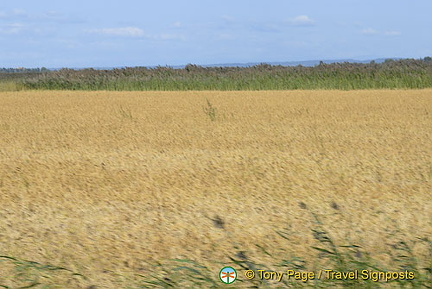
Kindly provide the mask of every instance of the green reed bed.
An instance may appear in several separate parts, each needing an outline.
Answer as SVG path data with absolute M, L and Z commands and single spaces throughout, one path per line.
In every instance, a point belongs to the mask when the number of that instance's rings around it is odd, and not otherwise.
M 20 83 L 20 87 L 28 89 L 69 90 L 103 90 L 126 91 L 161 90 L 173 91 L 184 90 L 281 90 L 304 89 L 335 89 L 344 90 L 367 89 L 419 89 L 432 87 L 432 62 L 428 58 L 418 60 L 408 59 L 395 61 L 390 60 L 380 64 L 372 62 L 368 64 L 346 63 L 321 64 L 314 67 L 297 66 L 293 67 L 277 66 L 262 64 L 250 67 L 203 67 L 189 64 L 184 69 L 176 69 L 168 67 L 160 67 L 152 68 L 140 67 L 106 70 L 84 69 L 80 70 L 64 69 L 56 71 L 22 74 L 22 78 L 14 76 L 14 80 Z

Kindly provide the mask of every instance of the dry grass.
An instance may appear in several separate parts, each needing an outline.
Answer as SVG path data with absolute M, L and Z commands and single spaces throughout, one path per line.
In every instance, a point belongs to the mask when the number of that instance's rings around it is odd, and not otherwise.
M 188 258 L 214 269 L 216 277 L 221 267 L 214 262 L 229 263 L 227 256 L 248 256 L 258 263 L 268 264 L 275 263 L 255 245 L 261 246 L 272 255 L 301 257 L 311 266 L 319 263 L 311 230 L 314 225 L 310 212 L 318 214 L 335 242 L 342 245 L 357 244 L 385 265 L 392 266 L 387 250 L 400 239 L 409 242 L 432 235 L 432 90 L 390 91 L 374 91 L 168 92 L 108 92 L 28 91 L 0 93 L 0 254 L 43 263 L 55 264 L 83 274 L 90 279 L 70 286 L 94 288 L 124 288 L 124 284 L 133 284 L 136 273 L 145 275 L 153 262 L 175 258 Z M 419 263 L 426 266 L 430 260 L 424 247 L 410 242 Z M 206 112 L 210 103 L 216 110 L 214 120 Z M 280 238 L 275 231 L 283 231 L 289 239 Z

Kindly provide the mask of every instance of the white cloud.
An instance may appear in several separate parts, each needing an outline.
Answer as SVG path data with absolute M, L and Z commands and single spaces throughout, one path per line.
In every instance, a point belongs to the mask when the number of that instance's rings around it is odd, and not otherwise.
M 398 31 L 387 31 L 383 34 L 390 36 L 396 36 L 402 34 Z
M 288 23 L 292 24 L 290 25 L 301 26 L 310 26 L 314 24 L 315 22 L 314 20 L 305 15 L 300 15 L 293 18 L 288 19 Z
M 221 33 L 217 35 L 217 39 L 220 40 L 233 40 L 237 38 L 237 37 L 231 34 L 227 33 Z
M 117 28 L 111 28 L 93 29 L 87 30 L 87 32 L 99 34 L 115 36 L 132 37 L 141 37 L 145 36 L 145 34 L 143 30 L 137 27 L 119 27 Z
M 115 28 L 108 28 L 94 29 L 90 29 L 84 30 L 88 33 L 103 35 L 112 36 L 128 37 L 137 38 L 143 38 L 147 39 L 167 41 L 174 40 L 179 40 L 183 41 L 187 39 L 184 35 L 175 33 L 166 33 L 152 34 L 146 33 L 141 29 L 137 27 L 119 27 Z
M 70 17 L 60 12 L 52 10 L 48 10 L 44 12 L 38 13 L 28 13 L 27 11 L 20 9 L 14 9 L 9 11 L 0 11 L 0 19 L 5 19 L 9 21 L 20 21 L 24 22 L 25 21 L 29 29 L 36 24 L 46 23 L 52 25 L 53 22 L 58 23 L 67 23 L 71 24 L 76 23 L 80 23 L 85 22 L 78 16 Z
M 48 17 L 55 17 L 59 15 L 60 15 L 60 13 L 54 10 L 50 10 L 45 13 L 44 14 Z
M 177 21 L 172 24 L 172 25 L 177 28 L 182 27 L 182 23 L 179 21 Z
M 163 40 L 184 40 L 182 41 L 186 40 L 185 36 L 178 34 L 167 34 L 163 33 L 158 36 L 160 37 L 155 37 L 160 39 Z
M 221 17 L 224 21 L 231 22 L 235 21 L 235 18 L 231 16 L 227 15 L 224 15 Z
M 0 26 L 0 34 L 17 34 L 24 30 L 25 26 L 23 24 L 19 23 L 11 23 L 13 24 L 8 24 Z
M 370 35 L 378 34 L 378 31 L 372 28 L 369 28 L 361 30 L 361 34 Z
M 6 18 L 11 19 L 26 18 L 29 16 L 27 12 L 24 10 L 19 9 L 15 9 L 11 11 L 0 11 L 0 18 Z
M 361 30 L 360 33 L 366 35 L 381 35 L 392 36 L 396 36 L 402 34 L 398 31 L 388 31 L 382 32 L 372 28 L 368 28 Z
M 15 16 L 23 16 L 27 17 L 28 15 L 26 11 L 22 9 L 13 9 L 12 14 Z
M 267 33 L 274 32 L 278 32 L 280 31 L 280 27 L 273 23 L 251 23 L 250 26 L 250 28 L 254 30 L 254 31 Z

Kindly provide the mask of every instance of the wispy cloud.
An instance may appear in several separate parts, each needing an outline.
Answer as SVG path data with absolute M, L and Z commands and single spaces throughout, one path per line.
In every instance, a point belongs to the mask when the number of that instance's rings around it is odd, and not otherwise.
M 182 41 L 186 40 L 186 37 L 184 35 L 178 34 L 171 34 L 163 33 L 158 36 L 154 37 L 154 38 L 162 40 L 182 40 Z
M 116 28 L 108 28 L 94 29 L 90 29 L 84 30 L 88 33 L 108 36 L 113 37 L 120 37 L 142 39 L 147 39 L 158 41 L 185 41 L 186 39 L 185 35 L 178 33 L 153 33 L 155 34 L 145 32 L 143 29 L 136 27 L 118 27 Z
M 182 22 L 178 21 L 177 21 L 173 23 L 172 26 L 178 28 L 182 27 L 183 26 Z
M 48 24 L 52 25 L 52 23 L 72 24 L 86 22 L 79 16 L 68 16 L 60 12 L 52 10 L 48 10 L 44 12 L 38 13 L 30 13 L 24 10 L 20 9 L 15 9 L 7 11 L 0 11 L 0 19 L 4 19 L 7 21 L 19 21 L 24 22 L 29 25 L 40 24 Z
M 12 11 L 12 15 L 15 16 L 27 17 L 29 16 L 27 12 L 25 10 L 21 9 L 15 9 Z
M 114 36 L 131 37 L 142 37 L 146 36 L 144 30 L 141 29 L 137 27 L 119 27 L 115 28 L 111 28 L 91 29 L 87 30 L 87 32 L 92 33 L 104 35 Z
M 12 24 L 8 24 L 0 26 L 0 34 L 17 34 L 24 30 L 25 29 L 25 25 L 21 23 L 10 23 Z
M 234 35 L 229 33 L 221 33 L 216 36 L 217 38 L 217 40 L 223 40 L 221 41 L 228 40 L 233 40 L 238 38 Z
M 252 23 L 250 27 L 255 31 L 264 32 L 279 32 L 280 30 L 280 26 L 277 25 L 279 24 L 269 23 Z
M 14 9 L 12 10 L 7 10 L 9 11 L 4 10 L 0 11 L 0 18 L 7 19 L 12 19 L 16 21 L 18 20 L 22 20 L 30 18 L 30 16 L 25 10 L 19 9 Z
M 221 17 L 224 21 L 229 22 L 234 22 L 235 20 L 236 19 L 232 16 L 228 15 L 224 15 Z
M 315 24 L 315 21 L 306 15 L 301 15 L 294 17 L 287 20 L 287 24 L 288 23 L 295 26 L 311 26 Z
M 315 21 L 309 17 L 305 15 L 300 15 L 295 17 L 294 17 L 280 21 L 269 21 L 263 22 L 255 21 L 249 22 L 247 28 L 257 32 L 271 33 L 273 32 L 277 33 L 285 30 L 287 26 L 300 27 L 304 27 L 311 26 L 315 25 Z M 233 25 L 230 25 L 231 31 Z
M 361 34 L 367 35 L 371 35 L 378 34 L 378 31 L 372 28 L 368 28 L 361 30 Z
M 384 34 L 387 35 L 392 36 L 396 36 L 402 34 L 398 31 L 385 31 Z
M 394 31 L 392 30 L 390 31 L 386 31 L 382 32 L 378 30 L 371 28 L 361 29 L 360 33 L 364 35 L 381 35 L 392 36 L 396 36 L 402 34 L 398 31 Z

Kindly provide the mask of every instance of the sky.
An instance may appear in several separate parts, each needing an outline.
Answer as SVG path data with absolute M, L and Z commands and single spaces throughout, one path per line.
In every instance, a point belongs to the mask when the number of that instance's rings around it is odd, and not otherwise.
M 347 59 L 365 60 L 380 58 L 421 58 L 432 55 L 432 0 L 424 0 L 258 0 L 163 0 L 153 1 L 124 0 L 120 1 L 102 0 L 79 0 L 69 1 L 47 0 L 0 1 L 0 67 L 34 67 L 63 68 L 146 66 L 171 66 L 189 64 L 205 65 L 209 64 Z

